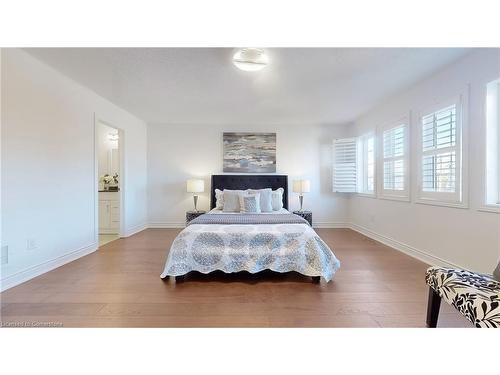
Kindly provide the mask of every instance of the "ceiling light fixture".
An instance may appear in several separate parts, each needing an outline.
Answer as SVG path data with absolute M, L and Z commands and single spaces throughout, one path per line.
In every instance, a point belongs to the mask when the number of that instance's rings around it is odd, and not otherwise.
M 237 51 L 233 56 L 233 62 L 236 67 L 242 70 L 247 71 L 258 71 L 264 68 L 268 65 L 269 61 L 268 57 L 262 49 L 254 48 L 245 48 Z

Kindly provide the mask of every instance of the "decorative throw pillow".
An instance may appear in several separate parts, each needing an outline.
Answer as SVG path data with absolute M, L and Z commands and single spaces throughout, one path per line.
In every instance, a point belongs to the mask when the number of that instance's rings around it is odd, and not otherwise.
M 241 212 L 246 213 L 261 213 L 260 202 L 260 194 L 258 193 L 256 194 L 239 194 Z
M 229 190 L 224 190 L 223 193 L 223 212 L 240 212 L 240 202 L 239 197 L 243 192 L 239 191 Z
M 224 205 L 223 193 L 224 192 L 218 189 L 215 189 L 215 195 L 216 203 L 215 208 L 218 210 L 222 210 Z
M 259 190 L 250 189 L 246 190 L 251 194 L 255 194 L 259 193 L 260 195 L 260 207 L 262 212 L 271 212 L 273 211 L 272 202 L 272 190 L 271 188 L 268 188 L 264 189 L 257 189 Z
M 279 189 L 272 191 L 272 210 L 274 211 L 278 211 L 282 209 L 283 207 L 283 196 L 284 190 L 283 188 L 279 188 Z
M 496 268 L 493 272 L 493 277 L 498 281 L 500 281 L 500 262 L 499 262 Z

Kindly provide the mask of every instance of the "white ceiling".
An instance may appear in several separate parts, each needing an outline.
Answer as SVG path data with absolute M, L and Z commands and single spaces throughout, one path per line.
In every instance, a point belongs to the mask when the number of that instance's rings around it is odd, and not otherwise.
M 45 49 L 26 49 L 29 53 L 149 123 L 182 124 L 223 124 L 344 123 L 352 121 L 385 98 L 409 86 L 468 53 L 469 49 L 429 48 L 274 48 L 266 49 L 272 63 L 260 72 L 245 72 L 233 67 L 231 59 L 235 49 L 218 48 L 49 48 Z

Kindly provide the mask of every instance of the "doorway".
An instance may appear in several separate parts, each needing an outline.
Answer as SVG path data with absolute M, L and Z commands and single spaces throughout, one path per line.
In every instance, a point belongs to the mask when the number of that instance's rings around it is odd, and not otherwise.
M 99 248 L 121 237 L 123 204 L 122 199 L 122 179 L 123 131 L 97 118 L 95 124 L 96 146 L 96 180 L 97 191 L 96 198 L 97 204 L 96 225 L 97 241 Z

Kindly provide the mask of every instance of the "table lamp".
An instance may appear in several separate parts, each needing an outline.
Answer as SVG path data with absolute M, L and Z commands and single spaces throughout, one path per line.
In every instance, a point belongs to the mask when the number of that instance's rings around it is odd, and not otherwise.
M 187 192 L 189 193 L 193 193 L 194 205 L 194 211 L 198 212 L 197 208 L 197 205 L 198 195 L 195 193 L 199 193 L 204 192 L 204 180 L 198 179 L 191 179 L 187 180 Z
M 299 193 L 300 211 L 303 211 L 303 193 L 307 193 L 310 192 L 310 181 L 308 180 L 294 180 L 293 183 L 293 192 L 298 193 Z

